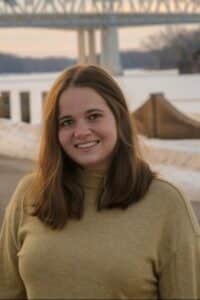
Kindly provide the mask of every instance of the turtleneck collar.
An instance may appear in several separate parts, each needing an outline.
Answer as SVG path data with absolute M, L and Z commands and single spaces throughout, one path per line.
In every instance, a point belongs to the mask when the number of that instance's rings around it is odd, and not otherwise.
M 88 169 L 80 169 L 79 168 L 78 173 L 80 180 L 81 183 L 84 188 L 97 189 L 104 185 L 104 180 L 106 172 L 105 170 L 98 170 L 92 169 L 94 170 Z

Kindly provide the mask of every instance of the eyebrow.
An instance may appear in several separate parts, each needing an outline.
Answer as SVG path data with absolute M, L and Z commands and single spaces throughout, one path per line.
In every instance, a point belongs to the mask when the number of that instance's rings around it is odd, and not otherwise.
M 86 111 L 85 114 L 87 114 L 95 112 L 99 112 L 103 113 L 103 110 L 99 109 L 90 109 Z M 70 115 L 63 115 L 65 116 L 60 116 L 58 119 L 58 121 L 62 121 L 64 119 L 70 119 L 74 117 Z

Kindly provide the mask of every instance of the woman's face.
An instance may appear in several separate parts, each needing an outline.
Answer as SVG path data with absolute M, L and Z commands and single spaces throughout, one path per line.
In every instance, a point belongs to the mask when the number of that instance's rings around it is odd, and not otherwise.
M 65 153 L 74 161 L 84 168 L 95 169 L 103 169 L 107 167 L 110 161 L 112 153 L 117 141 L 117 130 L 116 121 L 112 112 L 102 97 L 93 89 L 86 87 L 71 87 L 62 93 L 59 102 L 59 111 L 58 118 L 59 126 L 58 135 L 59 141 Z

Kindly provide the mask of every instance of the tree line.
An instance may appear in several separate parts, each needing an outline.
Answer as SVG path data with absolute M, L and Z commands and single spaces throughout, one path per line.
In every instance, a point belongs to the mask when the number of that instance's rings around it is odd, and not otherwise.
M 2 53 L 0 53 L 0 73 L 16 73 L 51 72 L 55 72 L 63 70 L 64 68 L 77 63 L 76 59 L 61 57 L 36 58 L 26 57 L 19 57 L 19 56 Z M 142 51 L 126 51 L 120 53 L 123 68 L 127 69 L 132 68 L 154 68 L 154 57 L 150 52 Z M 97 61 L 99 61 L 99 55 L 97 55 Z
M 200 72 L 200 27 L 194 30 L 182 29 L 184 28 L 178 29 L 174 26 L 169 26 L 164 30 L 160 31 L 160 33 L 156 35 L 150 35 L 144 44 L 144 47 L 153 53 L 155 59 L 155 63 L 158 69 L 162 69 L 173 68 L 175 67 L 179 69 L 180 73 L 187 73 Z

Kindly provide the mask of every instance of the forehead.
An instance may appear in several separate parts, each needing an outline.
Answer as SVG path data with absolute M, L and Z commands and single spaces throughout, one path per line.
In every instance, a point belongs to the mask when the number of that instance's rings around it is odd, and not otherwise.
M 71 87 L 63 92 L 60 97 L 59 102 L 59 113 L 63 113 L 74 114 L 81 112 L 87 111 L 89 109 L 96 109 L 109 110 L 109 108 L 106 102 L 103 97 L 102 97 L 94 90 L 90 88 L 86 87 Z

